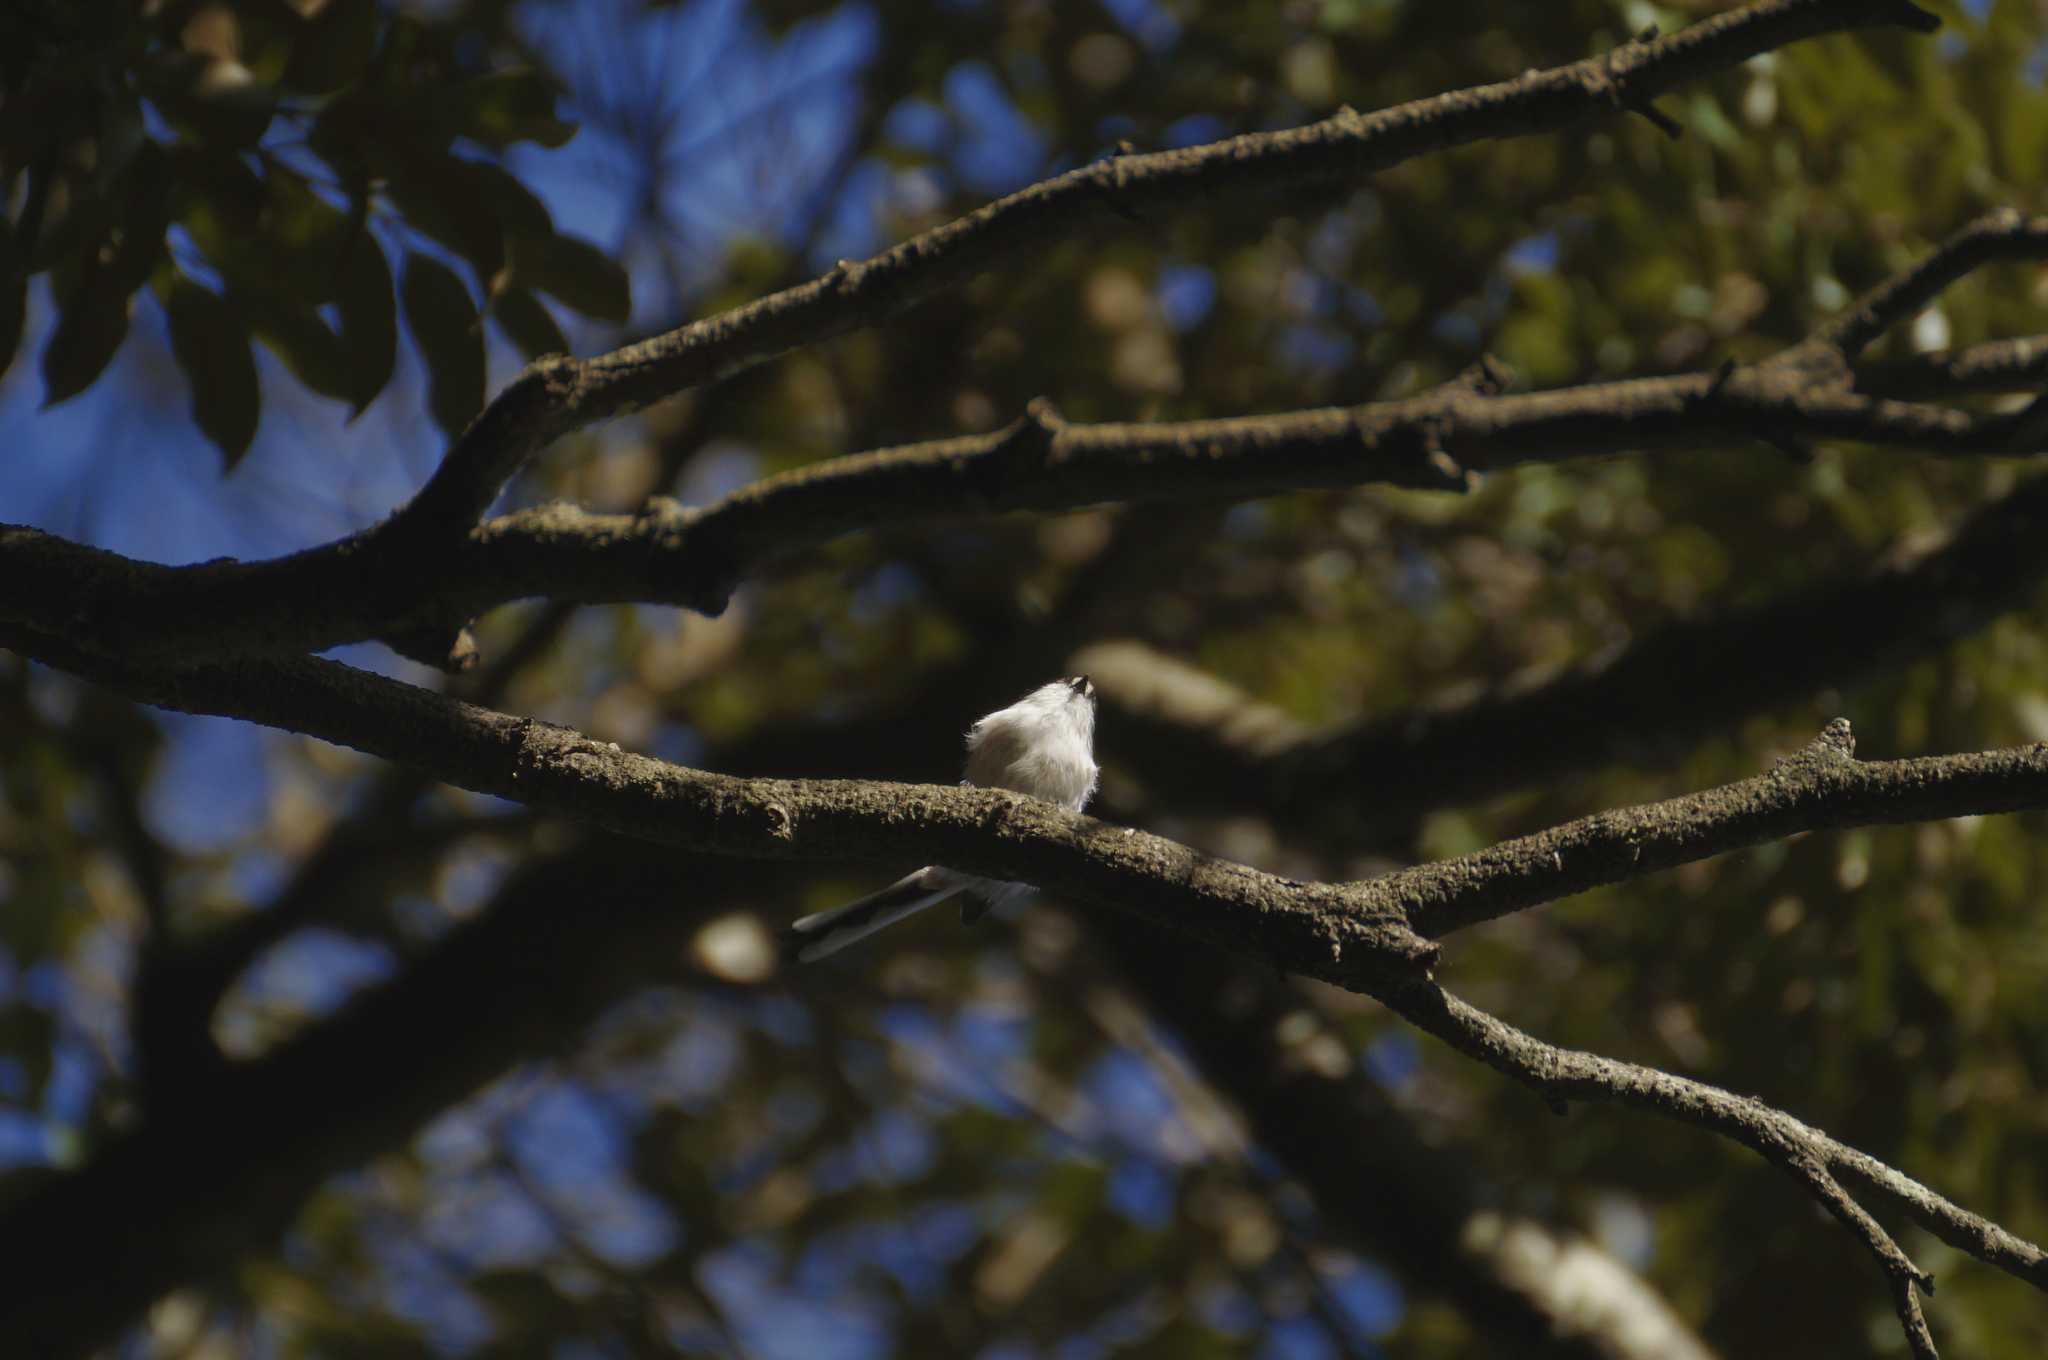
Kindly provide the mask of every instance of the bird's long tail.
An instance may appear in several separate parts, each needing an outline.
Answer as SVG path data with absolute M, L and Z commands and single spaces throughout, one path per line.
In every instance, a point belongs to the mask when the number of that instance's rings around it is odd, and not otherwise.
M 940 902 L 962 890 L 965 884 L 960 877 L 938 866 L 927 866 L 876 892 L 833 909 L 800 918 L 789 926 L 795 945 L 795 957 L 798 962 L 812 962 L 828 956 L 869 935 Z

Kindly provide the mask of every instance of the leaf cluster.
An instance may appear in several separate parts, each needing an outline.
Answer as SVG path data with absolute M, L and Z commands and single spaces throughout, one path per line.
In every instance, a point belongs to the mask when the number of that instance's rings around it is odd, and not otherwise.
M 452 436 L 478 411 L 485 392 L 485 318 L 528 357 L 569 348 L 544 294 L 574 311 L 612 323 L 624 322 L 630 305 L 624 272 L 588 243 L 557 231 L 547 206 L 502 163 L 516 145 L 561 146 L 576 129 L 557 115 L 558 88 L 534 67 L 510 64 L 491 50 L 511 40 L 364 0 L 215 0 L 157 5 L 31 0 L 1 18 L 0 194 L 17 207 L 0 222 L 0 369 L 19 357 L 32 279 L 45 277 L 56 318 L 39 355 L 47 405 L 78 397 L 100 378 L 128 334 L 138 298 L 147 295 L 168 324 L 172 350 L 191 390 L 193 420 L 233 466 L 253 440 L 263 404 L 253 347 L 260 343 L 307 390 L 361 412 L 392 379 L 401 313 L 428 366 L 431 415 Z

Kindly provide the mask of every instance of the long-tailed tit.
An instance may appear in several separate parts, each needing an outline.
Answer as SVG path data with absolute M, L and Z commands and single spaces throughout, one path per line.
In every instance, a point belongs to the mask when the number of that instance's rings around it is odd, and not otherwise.
M 1011 705 L 982 717 L 968 730 L 963 784 L 1009 789 L 1081 811 L 1097 786 L 1098 772 L 1092 753 L 1096 690 L 1086 675 L 1047 682 Z M 902 919 L 962 892 L 971 895 L 962 908 L 962 920 L 971 922 L 998 905 L 1025 898 L 1035 891 L 1030 885 L 984 878 L 935 865 L 927 866 L 864 898 L 793 922 L 797 960 L 807 962 L 822 958 Z

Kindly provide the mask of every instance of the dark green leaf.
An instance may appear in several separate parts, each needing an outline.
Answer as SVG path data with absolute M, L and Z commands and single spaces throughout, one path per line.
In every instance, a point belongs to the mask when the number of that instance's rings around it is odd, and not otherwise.
M 623 324 L 631 313 L 630 287 L 626 271 L 592 244 L 562 235 L 536 236 L 518 235 L 511 240 L 512 281 L 546 292 L 583 314 Z
M 55 404 L 77 394 L 99 377 L 127 334 L 131 294 L 148 280 L 165 257 L 171 171 L 169 155 L 154 143 L 145 143 L 131 157 L 127 171 L 117 185 L 117 225 L 53 272 L 53 285 L 62 302 L 61 317 L 42 354 L 47 404 Z M 5 353 L 11 355 L 21 327 L 19 270 L 12 270 L 13 323 L 0 325 L 0 333 L 7 341 Z
M 122 204 L 120 226 L 108 266 L 112 286 L 130 294 L 147 282 L 167 255 L 166 233 L 170 223 L 172 166 L 167 150 L 150 141 L 138 148 L 121 183 Z
M 407 322 L 429 368 L 429 405 L 435 420 L 452 437 L 459 435 L 482 406 L 485 383 L 485 357 L 480 322 L 469 291 L 453 271 L 434 259 L 416 253 L 408 256 L 401 293 Z
M 291 88 L 316 93 L 329 93 L 362 77 L 377 46 L 377 0 L 329 0 L 322 9 L 302 26 L 294 41 L 282 83 Z
M 543 202 L 517 178 L 497 165 L 483 162 L 462 162 L 476 189 L 490 205 L 508 235 L 553 235 L 554 231 L 551 215 Z
M 489 198 L 479 190 L 468 163 L 446 155 L 423 156 L 411 155 L 390 158 L 383 166 L 388 194 L 407 222 L 459 254 L 475 268 L 480 278 L 489 281 L 505 266 L 505 238 L 503 225 Z
M 542 1273 L 520 1270 L 491 1270 L 472 1277 L 468 1288 L 485 1302 L 492 1316 L 508 1334 L 525 1336 L 545 1333 L 550 1328 L 565 1328 L 573 1325 L 575 1311 Z
M 500 327 L 528 359 L 535 358 L 543 354 L 568 352 L 568 342 L 548 309 L 530 291 L 514 287 L 503 290 L 493 301 L 492 313 Z
M 549 147 L 558 147 L 575 135 L 576 127 L 555 117 L 556 93 L 549 81 L 540 73 L 530 69 L 495 72 L 459 86 L 447 96 L 452 128 L 456 133 L 498 150 L 520 141 L 534 141 Z
M 165 295 L 173 352 L 190 385 L 194 422 L 221 450 L 230 470 L 245 454 L 257 428 L 260 397 L 248 330 L 242 318 L 220 297 L 181 274 L 171 280 Z
M 0 375 L 4 375 L 11 364 L 22 334 L 25 312 L 26 270 L 17 250 L 11 228 L 4 216 L 0 216 Z
M 42 353 L 42 369 L 46 386 L 44 406 L 57 404 L 85 389 L 101 374 L 127 334 L 130 290 L 118 287 L 109 269 L 89 259 L 70 286 L 57 324 Z
M 17 1001 L 0 1010 L 0 1049 L 23 1064 L 22 1089 L 15 1098 L 33 1100 L 40 1099 L 51 1069 L 51 1058 L 55 1050 L 55 1020 L 48 1011 Z M 25 932 L 12 932 L 8 947 L 17 950 L 42 942 Z M 32 896 L 29 900 L 56 906 L 61 899 L 53 894 Z M 55 936 L 54 928 L 35 932 Z M 46 917 L 58 914 L 52 911 L 39 914 Z
M 208 256 L 217 261 L 233 258 L 258 234 L 268 196 L 264 183 L 235 152 L 181 144 L 168 149 L 175 187 L 172 212 Z
M 73 173 L 60 166 L 34 165 L 27 170 L 28 201 L 37 202 L 42 214 L 31 239 L 24 219 L 24 239 L 32 240 L 29 262 L 31 273 L 53 268 L 64 260 L 91 250 L 103 237 L 114 211 L 113 201 L 86 176 Z
M 397 312 L 392 277 L 380 244 L 367 230 L 360 232 L 350 244 L 342 272 L 343 284 L 337 304 L 340 318 L 339 337 L 343 358 L 350 376 L 350 399 L 358 416 L 388 383 L 396 360 Z
M 326 201 L 299 175 L 273 162 L 266 177 L 267 200 L 261 245 L 270 262 L 266 284 L 304 300 L 320 304 L 335 298 L 340 282 L 340 261 L 353 232 L 349 215 Z
M 257 79 L 243 64 L 206 53 L 165 48 L 148 56 L 138 67 L 143 91 L 185 138 L 227 150 L 252 146 L 267 128 L 276 109 L 277 89 Z
M 99 103 L 96 112 L 97 130 L 92 167 L 95 183 L 103 189 L 111 189 L 129 175 L 136 155 L 161 148 L 148 137 L 146 120 L 139 99 L 126 90 Z
M 427 47 L 425 26 L 421 18 L 401 12 L 391 22 L 372 62 L 368 78 L 372 82 L 395 85 L 403 83 Z
M 310 304 L 274 293 L 244 288 L 230 288 L 229 299 L 242 314 L 253 335 L 271 349 L 308 388 L 324 396 L 353 401 L 356 394 L 356 383 L 339 337 L 325 325 Z

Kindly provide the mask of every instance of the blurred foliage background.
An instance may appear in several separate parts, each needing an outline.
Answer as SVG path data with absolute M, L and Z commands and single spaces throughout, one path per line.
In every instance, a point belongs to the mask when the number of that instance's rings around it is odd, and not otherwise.
M 121 1355 L 1285 1356 L 1518 1354 L 1511 1325 L 1471 1307 L 1394 1194 L 1339 1184 L 1304 1134 L 1339 1101 L 1341 1144 L 1422 1149 L 1452 1199 L 1590 1243 L 1646 1278 L 1705 1344 L 1725 1355 L 1902 1353 L 1877 1271 L 1797 1189 L 1740 1148 L 1613 1107 L 1552 1113 L 1359 1000 L 1042 906 L 968 931 L 937 911 L 821 969 L 774 973 L 764 929 L 874 885 L 857 872 L 696 862 L 610 842 L 279 732 L 137 710 L 57 673 L 0 655 L 0 1191 L 79 1171 L 180 1093 L 144 980 L 211 956 L 234 959 L 210 1034 L 237 1061 L 275 1050 L 535 895 L 565 935 L 514 936 L 519 1032 L 478 1040 L 483 1007 L 416 1036 L 415 1062 L 485 1051 L 430 1118 L 388 1120 L 272 1232 L 131 1320 Z M 402 503 L 479 403 L 533 353 L 594 352 L 786 286 L 1118 146 L 1179 146 L 1512 76 L 1732 7 L 1721 3 L 1093 0 L 72 3 L 26 0 L 1 15 L 0 517 L 159 561 L 266 555 L 331 539 Z M 1762 445 L 1518 468 L 1463 499 L 1376 490 L 979 519 L 854 537 L 771 570 L 715 620 L 650 607 L 506 609 L 482 622 L 483 668 L 446 680 L 364 645 L 345 658 L 692 765 L 737 772 L 949 780 L 966 723 L 1049 676 L 1090 668 L 1103 688 L 1101 813 L 1299 878 L 1353 876 L 1752 773 L 1846 714 L 1867 758 L 1969 750 L 2048 738 L 2048 638 L 2037 585 L 1872 624 L 1867 647 L 1813 666 L 1795 637 L 1739 660 L 1754 698 L 1703 733 L 1685 722 L 1686 675 L 1648 676 L 1635 709 L 1569 712 L 1537 774 L 1506 752 L 1457 790 L 1359 765 L 1246 780 L 1206 743 L 1274 752 L 1509 701 L 1684 627 L 1850 581 L 1925 549 L 2030 476 L 2024 464 L 1824 446 L 1805 464 Z M 1532 387 L 1689 369 L 1771 353 L 1986 208 L 2042 209 L 2048 6 L 1944 2 L 1939 36 L 1876 33 L 1804 43 L 1662 100 L 1682 139 L 1631 117 L 1419 159 L 1339 194 L 1242 195 L 1056 242 L 885 327 L 822 344 L 556 446 L 510 494 L 625 509 L 660 491 L 697 503 L 771 471 L 881 444 L 999 426 L 1043 393 L 1073 419 L 1172 419 L 1406 396 L 1494 353 Z M 1448 984 L 1543 1038 L 1683 1072 L 1779 1104 L 2033 1240 L 2048 1238 L 2048 969 L 2041 814 L 1805 837 L 1519 915 L 1450 942 Z M 2028 1288 L 1906 1229 L 1904 1244 L 1942 1280 L 1929 1316 L 1956 1355 L 2048 1352 L 2048 1307 Z M 2048 271 L 1985 269 L 1885 343 L 1893 356 L 2040 331 Z

